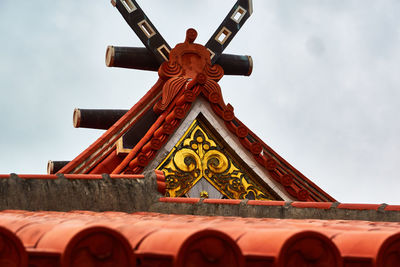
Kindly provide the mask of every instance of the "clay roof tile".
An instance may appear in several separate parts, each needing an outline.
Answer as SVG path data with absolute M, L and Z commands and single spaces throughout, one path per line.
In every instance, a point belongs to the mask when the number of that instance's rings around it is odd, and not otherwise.
M 12 232 L 4 227 L 0 227 L 0 266 L 7 266 L 24 267 L 28 266 L 28 255 L 22 243 L 18 237 Z
M 250 266 L 278 264 L 279 266 L 317 263 L 318 266 L 340 266 L 342 261 L 346 264 L 377 264 L 376 266 L 396 266 L 400 264 L 396 254 L 400 247 L 400 224 L 396 222 L 379 222 L 340 220 L 296 219 L 252 218 L 213 216 L 180 215 L 143 212 L 129 214 L 121 212 L 90 212 L 84 211 L 58 212 L 0 211 L 0 244 L 8 244 L 12 252 L 9 257 L 21 256 L 21 260 L 28 254 L 29 264 L 41 266 L 46 262 L 58 266 L 65 264 L 75 264 L 78 260 L 96 265 L 100 261 L 105 261 L 116 266 L 134 266 L 136 257 L 139 262 L 153 266 L 182 266 L 189 261 L 193 261 L 200 266 L 206 266 L 211 262 L 218 262 L 220 266 L 243 266 L 244 261 Z M 0 253 L 0 263 L 5 256 Z

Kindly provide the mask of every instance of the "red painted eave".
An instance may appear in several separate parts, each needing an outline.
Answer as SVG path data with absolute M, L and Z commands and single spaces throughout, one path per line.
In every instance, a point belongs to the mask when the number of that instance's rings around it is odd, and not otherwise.
M 100 162 L 98 158 L 93 158 L 94 154 L 100 155 L 106 151 L 109 151 L 99 158 L 104 159 L 110 153 L 109 149 L 115 145 L 115 142 L 131 127 L 123 127 L 128 124 L 129 120 L 133 118 L 137 114 L 141 112 L 156 99 L 162 88 L 158 85 L 161 85 L 159 80 L 134 106 L 90 146 L 69 163 L 61 169 L 58 173 L 82 173 L 81 170 L 94 160 L 99 161 L 94 166 L 89 169 L 89 171 L 95 167 Z M 83 167 L 76 169 L 80 164 Z

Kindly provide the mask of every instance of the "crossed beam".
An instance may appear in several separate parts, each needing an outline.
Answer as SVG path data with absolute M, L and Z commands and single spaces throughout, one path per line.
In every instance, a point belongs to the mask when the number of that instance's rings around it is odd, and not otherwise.
M 111 3 L 116 7 L 130 27 L 135 32 L 146 48 L 120 47 L 109 46 L 107 50 L 106 62 L 107 66 L 112 67 L 112 66 L 148 70 L 157 70 L 159 65 L 168 59 L 171 48 L 135 0 L 112 0 Z M 252 13 L 252 0 L 238 0 L 206 44 L 205 46 L 210 52 L 211 62 L 219 64 L 224 68 L 225 74 L 238 75 L 250 75 L 252 68 L 252 61 L 250 56 L 243 56 L 223 54 L 223 52 Z M 137 61 L 132 63 L 132 59 Z

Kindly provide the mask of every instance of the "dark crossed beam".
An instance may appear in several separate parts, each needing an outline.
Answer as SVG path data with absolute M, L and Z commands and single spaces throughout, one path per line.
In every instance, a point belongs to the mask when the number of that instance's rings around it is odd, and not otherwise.
M 106 65 L 109 67 L 115 67 L 153 71 L 157 71 L 160 65 L 157 61 L 146 48 L 126 47 L 108 46 L 106 53 Z M 251 57 L 246 55 L 240 55 L 222 54 L 215 63 L 220 65 L 224 70 L 224 75 L 240 75 L 249 76 L 252 71 L 253 65 Z
M 211 59 L 212 63 L 216 63 L 218 59 L 222 54 L 222 53 L 252 13 L 253 9 L 252 4 L 252 0 L 238 0 L 223 21 L 206 44 L 205 47 L 210 51 L 211 55 Z
M 140 7 L 135 0 L 112 0 L 111 3 L 116 7 L 130 27 L 136 34 L 149 51 L 154 55 L 156 59 L 160 64 L 168 59 L 171 48 L 158 31 Z
M 132 29 L 140 39 L 147 49 L 124 47 L 112 47 L 107 49 L 106 62 L 107 66 L 130 68 L 145 70 L 157 70 L 160 64 L 168 59 L 171 48 L 145 14 L 135 0 L 112 0 L 111 2 L 118 10 Z M 252 0 L 238 0 L 226 17 L 205 46 L 209 50 L 212 63 L 216 63 L 222 66 L 226 75 L 250 75 L 252 68 L 252 62 L 251 57 L 247 56 L 231 55 L 224 55 L 222 53 L 252 13 Z

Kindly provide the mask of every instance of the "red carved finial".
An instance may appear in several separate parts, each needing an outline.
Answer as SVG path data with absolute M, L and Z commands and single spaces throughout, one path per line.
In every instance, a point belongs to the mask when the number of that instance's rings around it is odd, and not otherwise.
M 216 82 L 224 75 L 222 67 L 216 64 L 212 65 L 209 50 L 202 45 L 194 43 L 197 33 L 195 29 L 189 28 L 186 32 L 186 38 L 184 43 L 177 44 L 169 53 L 169 60 L 162 63 L 159 69 L 159 76 L 164 81 L 163 88 L 162 99 L 156 103 L 153 109 L 157 114 L 161 114 L 161 112 L 165 111 L 175 97 L 183 91 L 189 91 L 193 89 L 192 96 L 184 96 L 188 101 L 192 100 L 201 92 L 214 104 L 220 104 L 224 106 L 220 88 Z M 168 118 L 173 119 L 180 119 L 185 115 L 184 111 L 174 109 L 171 116 L 165 117 L 168 123 Z M 232 120 L 234 116 L 233 110 L 224 111 L 224 119 L 228 121 Z M 134 169 L 135 165 L 130 167 Z
M 186 32 L 186 38 L 185 42 L 192 43 L 194 42 L 197 37 L 197 31 L 195 29 L 191 28 L 189 28 Z

